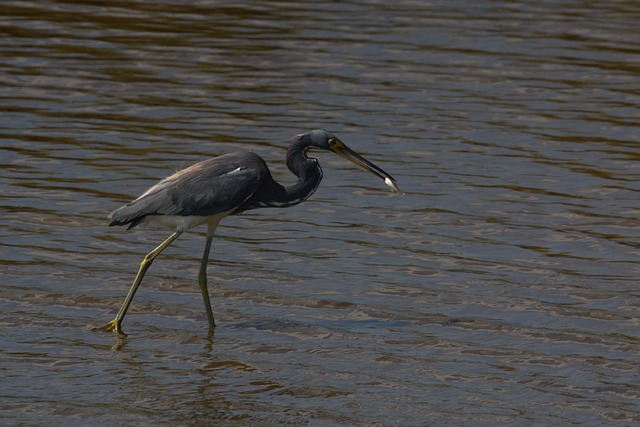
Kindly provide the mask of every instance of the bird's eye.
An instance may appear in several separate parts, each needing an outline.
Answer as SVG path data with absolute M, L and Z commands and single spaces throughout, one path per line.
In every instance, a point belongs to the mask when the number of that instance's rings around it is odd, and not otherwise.
M 330 139 L 329 138 L 328 143 L 331 146 L 335 146 L 337 143 L 338 142 L 334 139 Z

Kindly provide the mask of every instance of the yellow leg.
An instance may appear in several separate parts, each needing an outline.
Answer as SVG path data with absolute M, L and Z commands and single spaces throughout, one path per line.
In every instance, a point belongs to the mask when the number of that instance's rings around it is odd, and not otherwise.
M 143 278 L 146 272 L 158 255 L 176 239 L 182 234 L 182 231 L 176 231 L 150 253 L 146 255 L 141 263 L 139 270 L 129 291 L 121 307 L 114 320 L 101 327 L 95 329 L 110 332 L 115 332 L 119 334 L 125 334 L 122 330 L 121 325 L 123 319 Z
M 206 312 L 208 320 L 209 326 L 210 331 L 214 331 L 216 327 L 212 310 L 207 284 L 207 264 L 209 256 L 213 235 L 207 236 L 204 252 L 198 277 L 199 281 L 199 284 L 204 302 Z

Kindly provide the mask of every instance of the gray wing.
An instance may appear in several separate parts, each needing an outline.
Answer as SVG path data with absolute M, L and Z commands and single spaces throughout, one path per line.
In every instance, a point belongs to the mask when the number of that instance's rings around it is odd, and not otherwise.
M 229 154 L 199 162 L 162 180 L 136 199 L 112 212 L 109 217 L 112 221 L 110 225 L 121 225 L 130 224 L 129 229 L 138 224 L 148 215 L 208 216 L 235 209 L 248 199 L 259 189 L 265 178 L 270 176 L 267 166 L 259 156 L 249 151 Z

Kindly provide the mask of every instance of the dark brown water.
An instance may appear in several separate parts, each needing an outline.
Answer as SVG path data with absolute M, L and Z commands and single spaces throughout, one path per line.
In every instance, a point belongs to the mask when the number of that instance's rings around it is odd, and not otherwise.
M 640 421 L 640 255 L 640 31 L 640 8 L 636 2 L 413 1 L 363 2 L 6 1 L 0 19 L 0 251 L 0 423 L 31 425 L 424 425 L 631 425 Z M 394 195 L 377 179 L 332 155 L 321 156 L 326 180 L 308 202 L 286 210 L 262 210 L 223 221 L 213 246 L 209 277 L 218 329 L 210 339 L 196 279 L 205 230 L 184 235 L 152 266 L 124 323 L 127 338 L 90 331 L 113 317 L 143 256 L 167 236 L 167 230 L 107 228 L 106 214 L 170 173 L 203 158 L 246 148 L 265 156 L 278 181 L 293 182 L 282 161 L 289 137 L 315 127 L 331 129 L 349 145 L 394 175 L 407 195 Z

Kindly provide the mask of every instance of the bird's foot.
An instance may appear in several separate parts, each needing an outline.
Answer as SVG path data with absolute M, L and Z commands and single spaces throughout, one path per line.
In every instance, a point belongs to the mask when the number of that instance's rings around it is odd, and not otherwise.
M 122 329 L 120 323 L 118 322 L 114 319 L 114 320 L 100 327 L 96 327 L 92 329 L 95 331 L 114 332 L 118 334 L 119 335 L 126 335 Z

